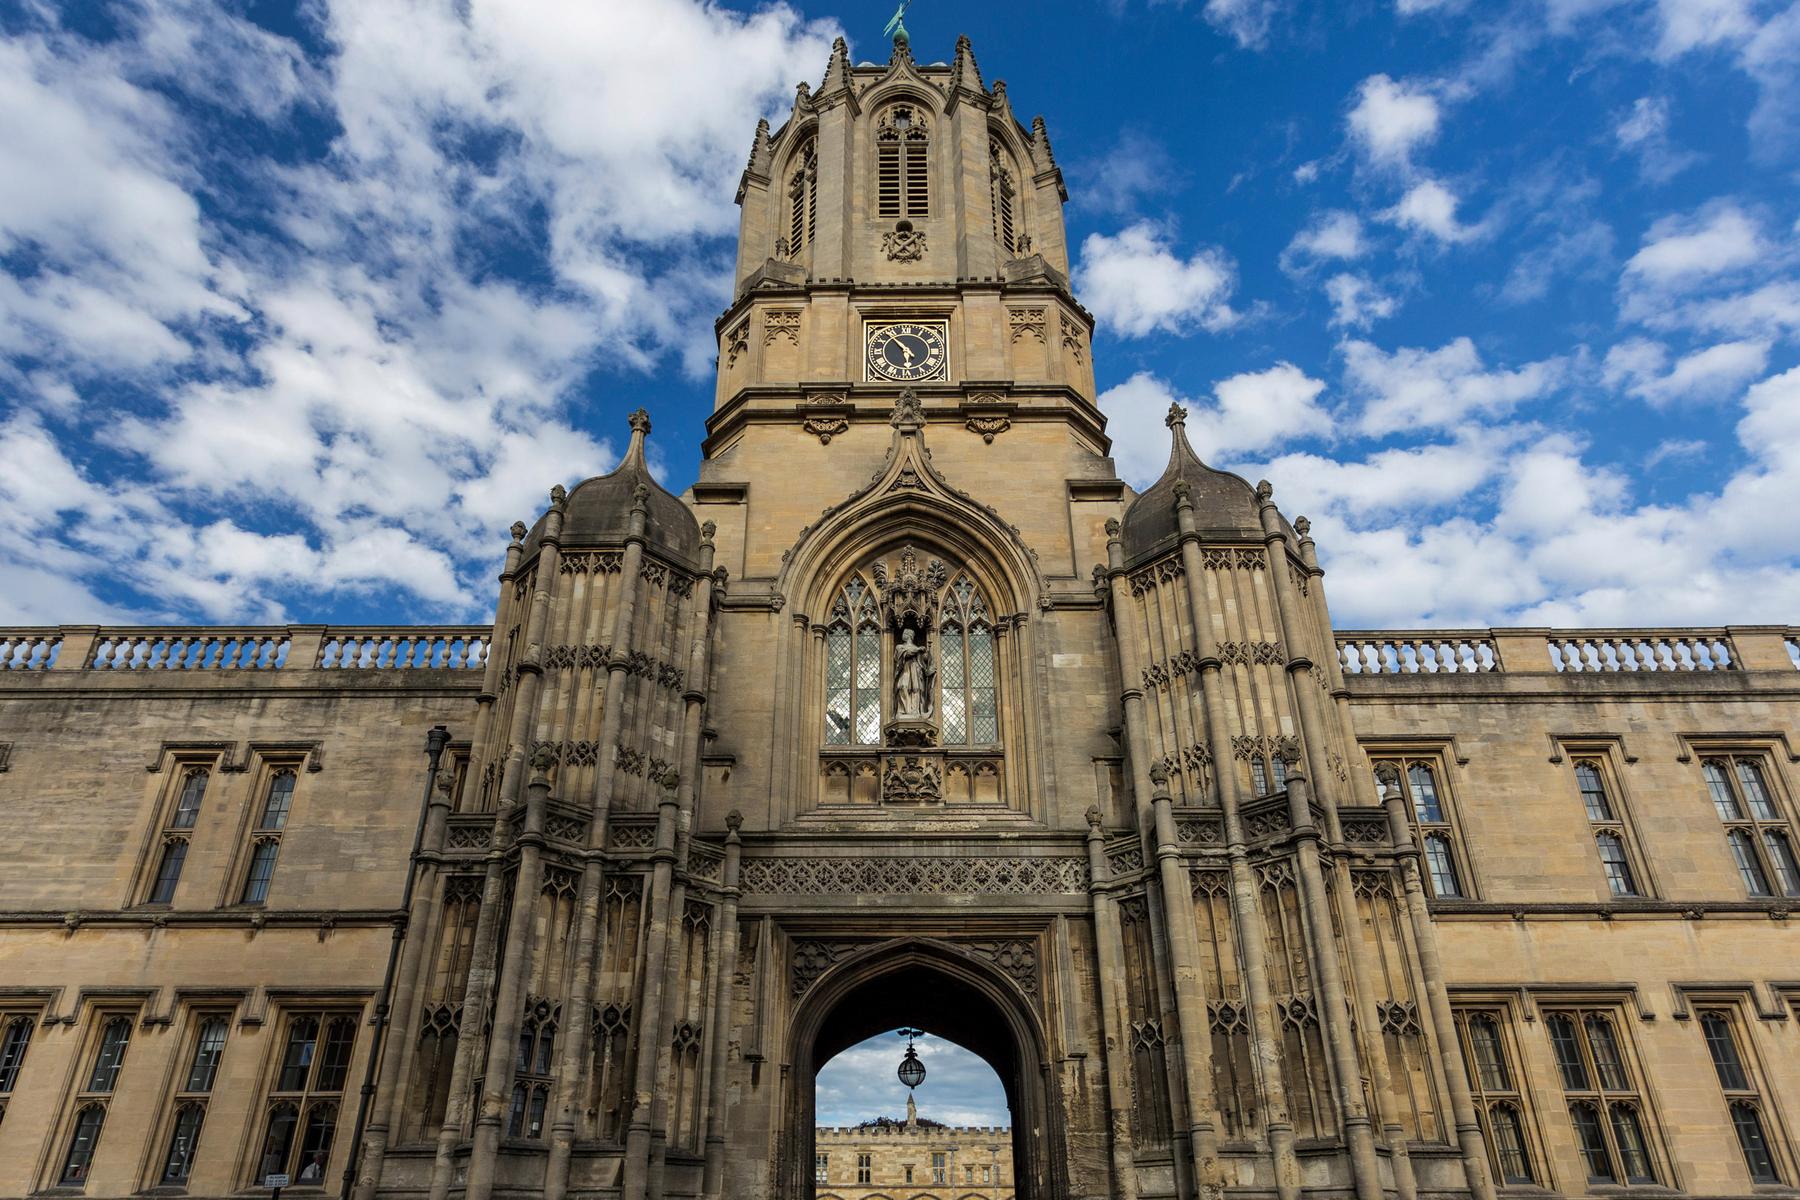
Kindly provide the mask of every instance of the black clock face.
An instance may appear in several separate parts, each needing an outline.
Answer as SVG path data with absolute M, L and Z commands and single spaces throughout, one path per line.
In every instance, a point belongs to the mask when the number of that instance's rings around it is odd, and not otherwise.
M 868 327 L 866 338 L 866 358 L 870 377 L 899 381 L 916 381 L 943 378 L 946 363 L 944 327 L 940 325 L 902 322 Z

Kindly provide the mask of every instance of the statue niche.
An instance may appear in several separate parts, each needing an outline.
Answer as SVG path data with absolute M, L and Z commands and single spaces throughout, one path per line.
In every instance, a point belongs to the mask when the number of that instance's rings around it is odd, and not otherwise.
M 934 715 L 936 665 L 931 642 L 936 630 L 939 598 L 948 580 L 948 572 L 941 560 L 933 558 L 921 569 L 916 552 L 910 546 L 901 552 L 897 567 L 890 577 L 886 563 L 877 561 L 872 568 L 886 626 L 895 639 L 893 653 L 893 719 L 885 729 L 884 743 L 891 747 L 928 747 L 938 743 L 938 730 Z

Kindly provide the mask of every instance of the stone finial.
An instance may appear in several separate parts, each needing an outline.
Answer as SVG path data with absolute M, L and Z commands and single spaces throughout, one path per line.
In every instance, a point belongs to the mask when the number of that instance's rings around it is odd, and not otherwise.
M 1265 479 L 1258 482 L 1255 489 L 1255 493 L 1259 501 L 1263 503 L 1268 503 L 1272 501 L 1273 489 L 1272 484 Z
M 635 433 L 639 433 L 647 436 L 651 431 L 651 423 L 649 415 L 646 410 L 640 407 L 628 415 L 628 423 L 631 430 Z
M 520 521 L 514 521 L 510 527 L 509 531 L 514 542 L 522 544 L 528 533 L 528 529 L 524 522 Z
M 956 43 L 952 72 L 953 84 L 960 84 L 969 88 L 976 93 L 983 91 L 979 68 L 974 58 L 971 39 L 965 34 L 959 36 Z
M 1311 523 L 1309 519 L 1303 515 L 1296 518 L 1294 522 L 1294 527 L 1296 531 L 1301 538 L 1305 538 L 1310 534 Z
M 1097 830 L 1101 828 L 1102 822 L 1102 814 L 1098 806 L 1089 806 L 1085 812 L 1085 818 L 1090 828 Z
M 567 501 L 567 489 L 560 483 L 552 486 L 549 493 L 552 507 L 561 508 Z
M 634 486 L 632 494 L 634 507 L 640 507 L 646 505 L 649 494 L 649 487 L 641 482 Z
M 905 389 L 900 393 L 890 420 L 892 426 L 904 433 L 920 431 L 924 424 L 924 418 L 920 402 L 911 389 Z
M 715 522 L 709 519 L 703 522 L 701 526 L 701 539 L 704 544 L 711 544 L 714 540 L 717 527 Z
M 1148 773 L 1153 785 L 1159 789 L 1165 788 L 1169 779 L 1169 772 L 1167 767 L 1159 762 L 1151 766 Z
M 1191 503 L 1191 484 L 1185 479 L 1178 478 L 1173 485 L 1173 490 L 1177 506 Z
M 1054 157 L 1047 131 L 1047 126 L 1042 114 L 1033 118 L 1031 126 L 1034 157 L 1040 158 L 1043 166 L 1052 168 L 1055 164 Z
M 847 91 L 850 87 L 850 71 L 847 42 L 840 36 L 833 42 L 826 72 L 820 88 L 820 95 L 824 96 L 842 91 Z
M 676 790 L 680 783 L 680 775 L 678 771 L 671 769 L 662 774 L 658 780 L 662 787 L 670 791 Z
M 740 810 L 734 808 L 728 812 L 725 818 L 725 823 L 728 831 L 735 834 L 741 829 L 744 818 Z
M 811 94 L 809 85 L 803 80 L 797 84 L 794 106 L 797 110 L 811 107 Z
M 533 782 L 546 778 L 549 772 L 556 767 L 558 760 L 556 752 L 548 746 L 539 746 L 532 755 L 530 764 L 533 771 Z
M 753 140 L 753 146 L 746 167 L 746 171 L 767 177 L 773 167 L 773 156 L 769 135 L 770 131 L 767 119 L 759 119 Z
M 1108 518 L 1105 523 L 1104 529 L 1106 534 L 1109 539 L 1116 539 L 1122 534 L 1122 523 L 1116 518 Z
M 1104 595 L 1108 588 L 1109 572 L 1105 566 L 1097 563 L 1093 567 L 1091 575 L 1094 591 L 1098 594 Z
M 1184 425 L 1187 413 L 1187 409 L 1179 403 L 1171 403 L 1165 418 L 1165 426 L 1172 428 L 1179 425 Z

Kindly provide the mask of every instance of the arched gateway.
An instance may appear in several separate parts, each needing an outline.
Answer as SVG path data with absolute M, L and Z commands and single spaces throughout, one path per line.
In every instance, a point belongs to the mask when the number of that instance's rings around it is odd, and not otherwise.
M 1013 1176 L 1017 1200 L 1051 1200 L 1066 1194 L 1065 1177 L 1059 1166 L 1064 1127 L 1040 1020 L 1018 984 L 995 966 L 949 943 L 919 937 L 877 943 L 836 963 L 809 989 L 793 1016 L 783 1074 L 790 1081 L 782 1110 L 780 1195 L 812 1200 L 816 1193 L 810 1166 L 814 1161 L 815 1083 L 818 1069 L 843 1050 L 875 1034 L 910 1023 L 972 1051 L 992 1066 L 1005 1088 L 1013 1131 Z

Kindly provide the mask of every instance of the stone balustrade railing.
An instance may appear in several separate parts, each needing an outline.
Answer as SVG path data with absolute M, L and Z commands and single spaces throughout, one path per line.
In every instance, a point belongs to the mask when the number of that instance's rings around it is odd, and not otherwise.
M 486 626 L 352 627 L 328 626 L 244 627 L 130 627 L 65 626 L 46 629 L 0 629 L 0 671 L 259 671 L 293 669 L 380 670 L 435 669 L 480 670 L 486 662 L 492 630 Z
M 1800 670 L 1800 630 L 1785 627 L 1736 626 L 1706 629 L 1565 630 L 1518 629 L 1418 631 L 1339 631 L 1336 635 L 1338 659 L 1347 675 L 1498 672 L 1527 673 L 1623 673 L 1691 671 Z

